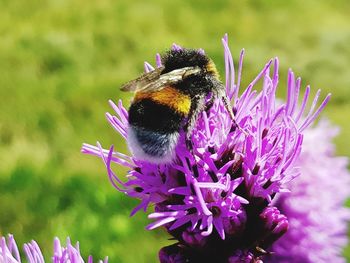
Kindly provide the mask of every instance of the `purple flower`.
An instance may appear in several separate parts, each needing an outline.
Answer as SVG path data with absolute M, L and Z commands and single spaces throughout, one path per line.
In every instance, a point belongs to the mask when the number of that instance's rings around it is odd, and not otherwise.
M 305 132 L 303 149 L 297 163 L 301 168 L 302 175 L 296 180 L 292 181 L 289 186 L 291 193 L 280 197 L 275 204 L 288 218 L 290 226 L 288 232 L 279 241 L 274 244 L 272 250 L 276 252 L 273 262 L 303 263 L 312 262 L 346 262 L 342 255 L 342 249 L 347 243 L 347 223 L 350 218 L 350 211 L 343 206 L 345 201 L 348 197 L 350 182 L 350 175 L 347 169 L 348 160 L 344 157 L 336 157 L 334 146 L 332 142 L 333 137 L 337 134 L 337 129 L 333 127 L 326 121 L 321 121 L 318 125 L 310 129 Z
M 176 149 L 176 158 L 172 164 L 153 164 L 116 151 L 112 145 L 109 150 L 104 150 L 98 142 L 96 146 L 84 144 L 81 152 L 101 157 L 105 163 L 110 181 L 116 189 L 142 201 L 132 212 L 131 216 L 141 209 L 146 211 L 149 206 L 154 204 L 155 210 L 147 216 L 154 221 L 147 226 L 149 230 L 162 226 L 179 242 L 163 249 L 159 253 L 161 262 L 237 262 L 259 262 L 268 252 L 270 246 L 288 230 L 288 219 L 272 203 L 277 194 L 289 191 L 289 182 L 301 173 L 296 164 L 303 141 L 303 132 L 317 117 L 329 100 L 330 94 L 317 106 L 320 90 L 316 94 L 309 109 L 305 110 L 310 93 L 310 86 L 306 88 L 299 105 L 301 78 L 296 78 L 291 70 L 288 75 L 288 93 L 286 102 L 282 104 L 276 102 L 275 94 L 278 84 L 278 58 L 273 59 L 268 62 L 257 76 L 239 96 L 244 50 L 240 54 L 237 77 L 228 44 L 227 35 L 222 40 L 224 48 L 226 96 L 231 100 L 237 123 L 242 129 L 237 129 L 221 101 L 217 100 L 210 109 L 202 112 L 191 135 L 193 153 L 187 149 L 183 133 Z M 128 114 L 121 101 L 117 105 L 110 101 L 116 115 L 106 113 L 107 121 L 127 140 Z M 123 182 L 111 169 L 112 162 L 130 168 L 127 177 L 127 182 Z M 146 62 L 144 70 L 149 71 L 154 68 Z M 157 67 L 161 66 L 160 56 L 156 55 Z M 174 51 L 182 48 L 174 45 Z
M 52 263 L 83 263 L 85 262 L 81 256 L 79 248 L 79 242 L 74 247 L 71 243 L 69 238 L 67 238 L 67 242 L 66 248 L 62 246 L 59 239 L 55 237 L 54 244 L 54 252 L 52 258 Z M 21 259 L 19 251 L 17 245 L 13 236 L 9 234 L 6 242 L 5 237 L 1 237 L 0 242 L 0 262 L 9 263 L 20 263 Z M 44 263 L 45 261 L 41 251 L 37 243 L 33 240 L 29 243 L 24 244 L 24 250 L 28 263 Z M 90 255 L 86 262 L 93 263 L 93 259 Z M 99 263 L 105 263 L 109 262 L 107 256 L 105 260 L 100 260 Z

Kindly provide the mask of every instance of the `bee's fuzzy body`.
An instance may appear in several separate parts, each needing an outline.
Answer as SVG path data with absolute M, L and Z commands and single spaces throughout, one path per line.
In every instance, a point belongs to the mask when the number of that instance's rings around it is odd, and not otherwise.
M 201 69 L 199 73 L 194 75 L 189 76 L 174 84 L 168 85 L 159 90 L 151 91 L 136 91 L 134 98 L 129 109 L 128 145 L 134 156 L 139 159 L 149 161 L 155 163 L 168 163 L 173 160 L 175 153 L 175 149 L 179 139 L 182 128 L 189 137 L 194 126 L 199 113 L 204 109 L 206 97 L 210 94 L 216 96 L 222 87 L 218 79 L 218 75 L 214 64 L 208 57 L 198 50 L 186 49 L 168 51 L 162 58 L 162 62 L 164 67 L 160 75 L 187 67 L 197 67 Z

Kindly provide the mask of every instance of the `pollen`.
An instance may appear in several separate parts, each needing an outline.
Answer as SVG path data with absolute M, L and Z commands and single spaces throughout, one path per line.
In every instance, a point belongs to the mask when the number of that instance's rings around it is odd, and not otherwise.
M 165 105 L 169 107 L 177 112 L 187 116 L 190 110 L 191 104 L 191 100 L 189 96 L 172 87 L 165 87 L 165 88 L 155 92 L 138 92 L 136 93 L 134 98 L 134 102 L 145 99 L 150 99 L 155 102 L 159 104 Z

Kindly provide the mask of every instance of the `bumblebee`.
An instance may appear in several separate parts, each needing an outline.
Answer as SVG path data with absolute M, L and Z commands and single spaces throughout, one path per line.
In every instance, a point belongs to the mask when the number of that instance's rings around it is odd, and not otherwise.
M 186 134 L 186 142 L 190 141 L 191 132 L 195 125 L 199 114 L 211 103 L 206 103 L 208 96 L 211 102 L 216 98 L 221 98 L 235 125 L 233 113 L 225 94 L 225 86 L 220 82 L 218 72 L 213 61 L 200 50 L 188 49 L 178 49 L 166 52 L 161 59 L 163 66 L 142 75 L 134 80 L 128 82 L 121 87 L 121 91 L 134 91 L 135 93 L 129 109 L 129 125 L 127 133 L 128 146 L 132 153 L 136 158 L 154 163 L 171 163 L 175 155 L 175 149 L 180 137 L 180 131 L 183 129 Z

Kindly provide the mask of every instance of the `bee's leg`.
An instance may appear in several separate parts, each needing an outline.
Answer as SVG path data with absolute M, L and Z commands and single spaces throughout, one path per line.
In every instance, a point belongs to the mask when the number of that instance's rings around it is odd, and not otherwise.
M 193 157 L 194 163 L 189 167 L 193 170 L 194 177 L 198 177 L 199 173 L 198 170 L 198 166 L 196 162 L 195 155 L 193 151 L 193 143 L 191 139 L 192 131 L 195 126 L 197 120 L 199 115 L 203 110 L 205 107 L 205 97 L 203 96 L 198 96 L 192 100 L 191 107 L 188 117 L 187 123 L 185 124 L 184 129 L 186 136 L 185 143 L 186 141 L 186 146 L 190 152 Z
M 236 121 L 234 114 L 230 105 L 230 103 L 227 98 L 226 96 L 223 96 L 221 97 L 225 107 L 229 114 L 232 121 L 236 128 L 238 128 L 241 132 L 242 130 L 243 134 L 247 136 L 248 134 L 247 132 L 240 127 Z
M 223 102 L 224 106 L 229 114 L 235 128 L 239 129 L 245 136 L 248 136 L 248 133 L 240 127 L 236 121 L 236 119 L 229 101 L 226 95 L 226 89 L 224 85 L 220 82 L 215 79 L 212 79 L 213 83 L 215 83 L 213 91 L 214 97 L 221 98 L 221 99 Z
M 193 144 L 190 138 L 188 138 L 187 134 L 186 137 L 185 141 L 187 149 L 190 150 L 191 154 L 193 151 Z
M 193 175 L 196 179 L 199 175 L 198 166 L 197 164 L 195 155 L 193 149 L 193 144 L 191 140 L 191 139 L 186 136 L 186 146 L 187 148 L 190 152 L 193 158 L 193 160 L 192 165 L 190 161 L 186 156 L 187 166 L 192 170 L 193 174 Z
M 187 118 L 188 118 L 187 122 L 184 126 L 184 130 L 186 135 L 186 141 L 191 141 L 191 139 L 192 131 L 196 124 L 199 114 L 204 110 L 205 106 L 205 97 L 203 96 L 196 96 L 191 102 L 191 106 L 190 111 Z
M 185 139 L 187 148 L 191 151 L 192 155 L 193 153 L 193 144 L 191 139 L 192 131 L 196 123 L 196 122 L 199 112 L 191 112 L 190 110 L 190 113 L 188 117 L 187 123 L 185 124 L 184 129 L 186 137 Z
M 216 97 L 213 93 L 212 96 L 211 96 L 209 101 L 208 101 L 205 106 L 205 110 L 208 114 L 209 109 L 210 110 L 214 103 Z
M 231 119 L 235 125 L 235 126 L 239 126 L 238 125 L 236 122 L 234 114 L 230 105 L 230 103 L 227 98 L 226 96 L 223 96 L 221 97 L 224 104 L 224 106 L 228 112 L 230 116 Z

